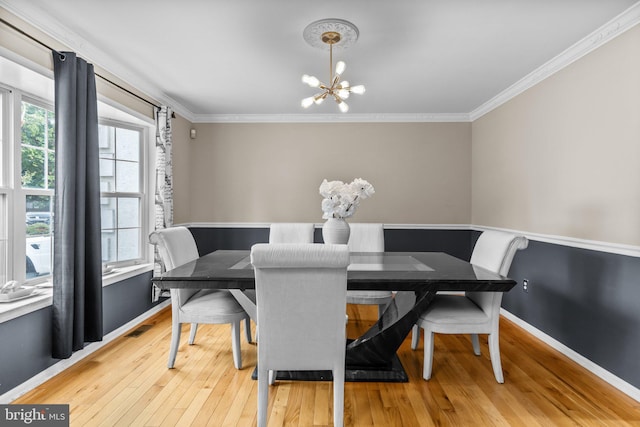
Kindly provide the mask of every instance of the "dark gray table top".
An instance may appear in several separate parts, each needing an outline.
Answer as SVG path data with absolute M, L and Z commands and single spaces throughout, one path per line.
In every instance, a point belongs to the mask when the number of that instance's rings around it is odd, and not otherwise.
M 351 256 L 351 264 L 348 269 L 348 290 L 394 290 L 401 291 L 424 290 L 482 291 L 508 291 L 515 285 L 515 281 L 441 252 L 403 252 L 361 253 L 353 252 Z M 162 289 L 183 288 L 251 289 L 255 287 L 253 270 L 249 260 L 250 250 L 218 250 L 178 267 L 152 279 L 154 283 Z

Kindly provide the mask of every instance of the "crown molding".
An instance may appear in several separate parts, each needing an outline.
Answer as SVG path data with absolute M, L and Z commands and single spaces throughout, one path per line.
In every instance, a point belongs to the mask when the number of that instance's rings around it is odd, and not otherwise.
M 468 113 L 434 114 L 351 114 L 346 114 L 225 114 L 193 115 L 193 123 L 311 123 L 329 123 L 388 122 L 469 122 L 470 118 Z
M 640 23 L 640 1 L 628 9 L 564 51 L 518 81 L 488 101 L 469 113 L 470 120 L 474 121 L 493 110 L 504 104 L 513 98 L 571 64 L 579 59 Z

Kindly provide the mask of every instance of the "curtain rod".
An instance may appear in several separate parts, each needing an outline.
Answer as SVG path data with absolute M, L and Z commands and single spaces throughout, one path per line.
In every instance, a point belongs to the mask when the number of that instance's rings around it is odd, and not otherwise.
M 53 48 L 9 22 L 2 18 L 0 18 L 0 22 L 1 22 L 17 32 L 51 51 L 62 55 L 60 52 Z M 96 76 L 108 83 L 122 90 L 144 102 L 158 109 L 161 107 L 146 99 L 127 89 L 107 78 L 97 73 L 95 73 Z

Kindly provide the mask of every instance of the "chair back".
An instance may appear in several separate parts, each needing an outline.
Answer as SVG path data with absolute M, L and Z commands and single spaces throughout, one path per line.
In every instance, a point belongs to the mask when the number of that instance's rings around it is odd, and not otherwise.
M 346 342 L 345 321 L 346 305 L 347 269 L 349 262 L 349 251 L 345 245 L 301 244 L 255 244 L 251 251 L 251 261 L 254 267 L 257 299 L 258 335 L 258 365 L 271 370 L 323 370 L 344 369 Z
M 314 231 L 315 227 L 313 223 L 273 223 L 270 227 L 269 243 L 313 243 L 314 239 Z
M 349 250 L 352 252 L 384 252 L 385 247 L 384 238 L 384 229 L 383 224 L 375 223 L 350 223 L 350 234 L 348 244 Z
M 488 230 L 483 232 L 477 241 L 472 254 L 470 262 L 472 264 L 486 269 L 503 276 L 507 276 L 514 257 L 517 250 L 524 249 L 528 246 L 528 240 L 523 236 L 498 231 Z M 465 295 L 474 301 L 488 316 L 497 321 L 503 292 L 466 292 Z
M 160 257 L 164 265 L 165 270 L 169 270 L 199 258 L 199 253 L 194 238 L 190 231 L 186 227 L 180 226 L 157 230 L 151 233 L 149 237 L 150 243 L 156 246 Z M 196 289 L 171 289 L 171 295 L 175 300 L 179 307 L 199 290 Z

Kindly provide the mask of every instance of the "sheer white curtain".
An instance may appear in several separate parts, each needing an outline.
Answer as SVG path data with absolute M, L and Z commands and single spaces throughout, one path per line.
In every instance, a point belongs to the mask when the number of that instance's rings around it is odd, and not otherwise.
M 172 163 L 172 134 L 171 125 L 172 111 L 170 107 L 162 106 L 156 110 L 156 115 L 155 119 L 156 125 L 156 171 L 155 206 L 155 230 L 171 227 L 173 224 L 173 186 Z M 165 271 L 156 248 L 154 256 L 154 275 L 157 275 Z M 152 293 L 154 301 L 157 301 L 160 294 L 157 289 Z M 170 296 L 167 290 L 167 296 Z

